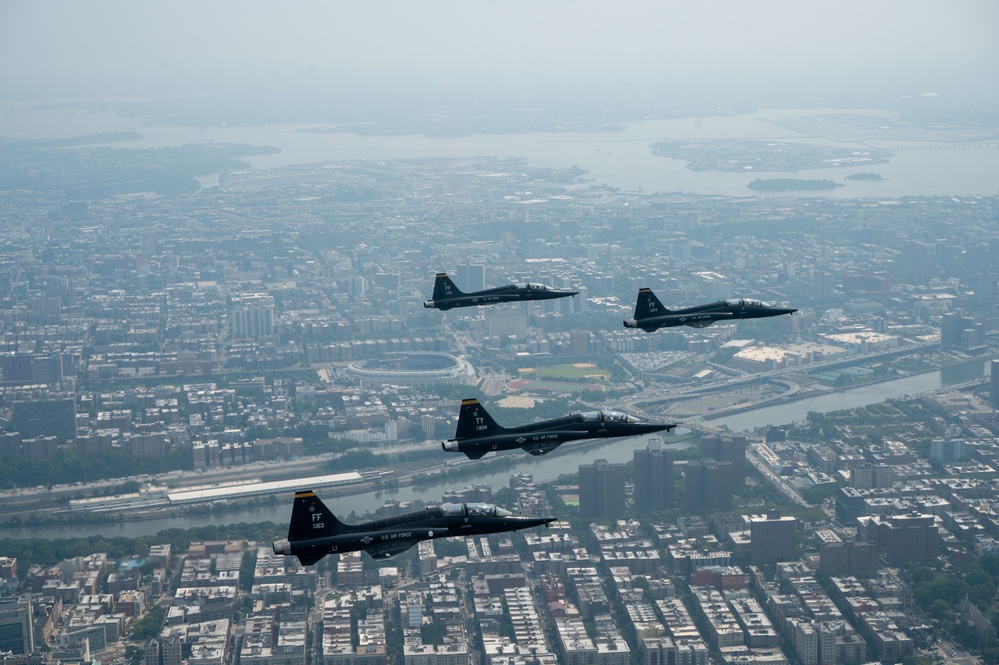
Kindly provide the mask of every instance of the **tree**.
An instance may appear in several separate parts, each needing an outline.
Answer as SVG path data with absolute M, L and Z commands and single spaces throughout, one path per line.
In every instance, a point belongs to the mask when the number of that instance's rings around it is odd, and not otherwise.
M 125 654 L 126 659 L 129 665 L 140 665 L 143 660 L 145 652 L 144 649 L 131 645 L 126 645 Z
M 943 620 L 949 616 L 951 612 L 951 607 L 944 599 L 937 599 L 931 603 L 931 605 L 927 608 L 927 612 L 930 616 L 939 620 Z
M 134 623 L 131 632 L 132 639 L 143 642 L 157 635 L 161 629 L 165 616 L 165 611 L 160 606 L 155 606 Z

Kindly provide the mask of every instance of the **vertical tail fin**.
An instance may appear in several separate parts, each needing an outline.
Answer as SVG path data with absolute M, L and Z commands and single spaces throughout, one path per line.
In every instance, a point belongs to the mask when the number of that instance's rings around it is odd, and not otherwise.
M 333 535 L 342 531 L 345 525 L 339 521 L 315 494 L 311 489 L 296 492 L 288 534 L 288 542 Z
M 635 307 L 634 318 L 637 320 L 668 314 L 670 310 L 664 307 L 658 298 L 651 289 L 646 287 L 640 289 Z
M 455 439 L 477 438 L 501 432 L 505 429 L 494 421 L 477 399 L 464 399 L 462 402 L 455 434 Z
M 446 273 L 437 273 L 432 298 L 435 301 L 451 298 L 464 294 L 453 282 Z

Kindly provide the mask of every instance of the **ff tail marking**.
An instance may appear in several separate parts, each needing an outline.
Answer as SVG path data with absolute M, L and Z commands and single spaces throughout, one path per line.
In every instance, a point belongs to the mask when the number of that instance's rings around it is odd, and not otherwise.
M 296 491 L 288 535 L 288 540 L 291 542 L 335 535 L 341 532 L 345 525 L 339 521 L 315 494 L 312 490 Z

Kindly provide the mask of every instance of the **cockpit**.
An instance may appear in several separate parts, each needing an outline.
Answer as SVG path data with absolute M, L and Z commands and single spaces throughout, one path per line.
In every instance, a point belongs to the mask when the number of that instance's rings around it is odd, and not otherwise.
M 762 307 L 768 307 L 769 305 L 757 299 L 747 299 L 741 298 L 739 299 L 729 299 L 725 301 L 727 305 L 737 307 L 741 306 Z
M 442 517 L 462 517 L 466 516 L 475 517 L 505 517 L 512 516 L 511 512 L 492 504 L 478 503 L 455 504 L 450 503 L 440 505 Z
M 638 423 L 642 421 L 638 418 L 622 412 L 614 411 L 592 411 L 590 412 L 584 412 L 580 414 L 582 418 L 583 422 L 597 422 L 620 423 Z
M 541 284 L 537 284 L 527 283 L 525 287 L 529 290 L 540 291 L 547 291 L 549 287 L 545 285 Z

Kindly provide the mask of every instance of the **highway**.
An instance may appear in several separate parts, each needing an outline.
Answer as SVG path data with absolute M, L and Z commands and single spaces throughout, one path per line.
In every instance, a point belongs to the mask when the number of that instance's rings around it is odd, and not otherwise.
M 786 497 L 797 504 L 806 507 L 812 507 L 800 494 L 796 489 L 785 480 L 770 469 L 766 464 L 756 453 L 752 445 L 747 447 L 747 461 L 774 487 Z

